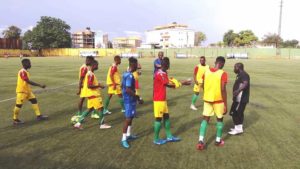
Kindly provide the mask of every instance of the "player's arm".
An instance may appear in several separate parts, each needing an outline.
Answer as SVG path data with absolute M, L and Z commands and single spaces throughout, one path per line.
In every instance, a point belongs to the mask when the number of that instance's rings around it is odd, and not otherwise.
M 47 85 L 40 84 L 32 81 L 28 79 L 24 81 L 28 82 L 27 83 L 33 86 L 37 86 L 43 88 L 47 87 L 45 86 Z
M 226 88 L 227 82 L 227 74 L 225 73 L 223 73 L 221 83 L 221 91 L 222 99 L 224 103 L 224 114 L 228 113 L 227 112 L 227 92 Z
M 242 83 L 240 84 L 238 89 L 233 92 L 233 96 L 235 97 L 242 91 L 246 88 L 247 88 L 247 87 L 249 84 L 247 79 L 244 79 Z
M 110 76 L 110 78 L 113 84 L 114 90 L 116 87 L 116 85 L 114 79 L 114 75 L 116 71 L 116 67 L 114 65 L 111 69 Z
M 100 88 L 100 84 L 99 83 L 96 85 L 93 84 L 94 79 L 94 75 L 88 75 L 88 88 L 93 89 L 95 89 Z
M 200 83 L 198 83 L 196 75 L 197 75 L 198 70 L 198 66 L 196 66 L 194 70 L 194 75 L 193 76 L 195 84 L 198 85 Z
M 139 104 L 143 104 L 143 100 L 137 95 L 135 93 L 132 89 L 131 86 L 131 79 L 130 78 L 126 78 L 125 82 L 126 88 L 126 93 L 130 95 L 131 96 L 136 97 L 137 101 L 138 99 Z
M 20 77 L 21 75 L 22 80 L 23 80 L 27 83 L 33 86 L 37 86 L 43 88 L 47 87 L 45 86 L 47 85 L 44 85 L 34 82 L 30 80 L 29 79 L 26 73 L 25 72 L 21 72 Z
M 87 68 L 86 68 L 82 70 L 81 69 L 79 83 L 78 88 L 79 86 L 77 94 L 78 96 L 81 92 L 81 88 L 83 87 L 83 83 L 85 76 L 87 72 Z

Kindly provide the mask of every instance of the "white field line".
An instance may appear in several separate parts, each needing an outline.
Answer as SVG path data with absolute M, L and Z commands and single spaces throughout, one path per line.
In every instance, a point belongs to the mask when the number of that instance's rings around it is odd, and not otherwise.
M 41 90 L 36 90 L 32 93 L 40 93 L 47 92 L 55 90 L 69 86 L 71 86 L 79 83 L 77 82 L 73 82 L 75 83 L 72 83 L 56 87 L 52 88 L 40 89 Z M 14 100 L 17 98 L 15 97 L 11 98 L 5 99 L 4 100 L 0 100 L 0 103 L 12 100 Z

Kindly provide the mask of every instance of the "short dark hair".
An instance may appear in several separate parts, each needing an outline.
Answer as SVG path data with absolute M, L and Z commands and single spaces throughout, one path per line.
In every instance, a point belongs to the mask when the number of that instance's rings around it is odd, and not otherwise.
M 235 64 L 240 70 L 244 70 L 244 66 L 243 63 L 239 62 Z
M 128 59 L 130 64 L 133 63 L 133 64 L 137 64 L 137 59 L 133 57 L 131 57 Z
M 200 59 L 205 59 L 205 56 L 201 56 Z
M 24 59 L 21 61 L 22 65 L 29 63 L 31 61 L 28 59 Z
M 121 58 L 119 55 L 115 55 L 114 58 L 114 60 L 118 59 L 122 59 Z
M 92 56 L 87 56 L 86 59 L 89 60 L 94 60 L 94 57 Z
M 94 65 L 98 65 L 98 61 L 94 59 L 93 61 L 92 59 L 91 66 Z
M 225 58 L 222 56 L 218 56 L 216 59 L 216 63 L 225 63 Z
M 164 57 L 162 60 L 161 64 L 170 64 L 169 58 L 168 57 Z

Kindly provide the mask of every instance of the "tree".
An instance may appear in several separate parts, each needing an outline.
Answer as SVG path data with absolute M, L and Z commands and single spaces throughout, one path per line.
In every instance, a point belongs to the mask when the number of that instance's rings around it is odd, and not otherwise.
M 299 41 L 294 39 L 292 40 L 287 40 L 285 41 L 280 45 L 284 48 L 297 48 L 297 47 L 299 43 Z
M 206 40 L 206 35 L 202 32 L 198 31 L 200 32 L 195 32 L 195 41 L 194 45 L 196 46 L 200 46 L 202 42 Z
M 276 47 L 280 45 L 283 41 L 283 39 L 281 37 L 274 33 L 274 34 L 269 33 L 265 35 L 264 36 L 262 40 L 262 43 L 266 45 L 275 45 Z
M 234 42 L 236 38 L 237 37 L 239 36 L 235 33 L 234 32 L 233 30 L 230 30 L 224 34 L 223 39 L 224 45 L 227 46 L 232 47 L 234 44 Z
M 251 30 L 242 30 L 244 31 L 240 31 L 237 37 L 235 38 L 234 43 L 237 46 L 250 46 L 254 44 L 252 43 L 255 43 L 258 39 L 255 35 Z
M 9 27 L 1 33 L 3 34 L 1 35 L 4 35 L 4 38 L 6 38 L 19 39 L 21 34 L 22 30 L 16 26 L 13 25 Z
M 54 48 L 58 48 L 71 47 L 71 41 L 70 26 L 60 19 L 46 16 L 42 16 L 40 20 L 41 21 L 38 21 L 36 26 L 31 30 L 33 31 L 28 31 L 24 34 L 24 38 L 23 38 L 26 45 L 24 45 L 28 47 L 29 44 L 31 44 L 32 49 Z

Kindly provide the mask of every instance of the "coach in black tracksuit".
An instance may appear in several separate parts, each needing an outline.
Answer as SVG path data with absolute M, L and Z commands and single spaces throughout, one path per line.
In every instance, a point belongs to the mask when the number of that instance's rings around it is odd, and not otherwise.
M 244 71 L 244 65 L 241 63 L 236 63 L 234 66 L 234 71 L 237 75 L 233 88 L 233 102 L 231 107 L 230 114 L 232 117 L 235 126 L 228 133 L 231 135 L 235 135 L 243 133 L 244 109 L 245 111 L 246 106 L 249 101 L 250 89 L 250 78 L 247 72 Z

